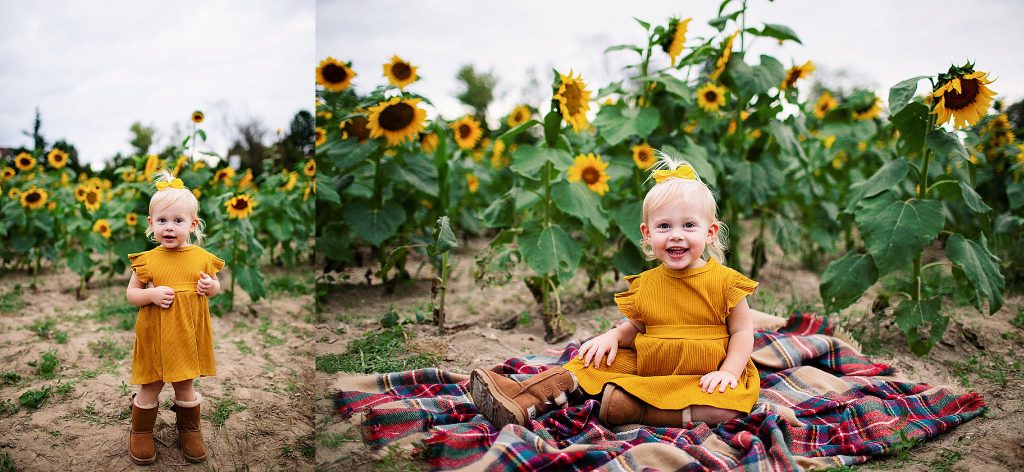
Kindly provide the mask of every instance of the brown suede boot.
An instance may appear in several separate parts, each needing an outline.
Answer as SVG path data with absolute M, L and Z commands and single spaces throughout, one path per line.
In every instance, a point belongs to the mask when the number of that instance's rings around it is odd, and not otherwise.
M 156 451 L 153 439 L 153 431 L 158 411 L 158 403 L 140 406 L 135 400 L 134 393 L 131 400 L 131 421 L 128 450 L 131 461 L 136 464 L 141 465 L 152 464 L 156 459 Z
M 599 411 L 599 420 L 606 425 L 611 426 L 630 424 L 641 424 L 646 426 L 667 427 L 682 427 L 691 421 L 689 407 L 681 410 L 667 410 L 655 408 L 638 399 L 621 388 L 613 384 L 606 384 L 603 391 Z
M 519 382 L 491 371 L 478 368 L 471 373 L 470 394 L 480 413 L 499 429 L 510 423 L 524 425 L 528 419 L 533 419 L 539 414 L 549 411 L 567 403 L 567 394 L 578 388 L 578 381 L 572 373 L 561 367 L 555 367 L 534 376 L 523 382 Z
M 202 437 L 200 425 L 200 404 L 203 396 L 196 392 L 196 399 L 192 401 L 183 401 L 175 400 L 171 409 L 176 413 L 177 425 L 181 450 L 186 459 L 190 462 L 203 462 L 207 456 L 207 451 Z

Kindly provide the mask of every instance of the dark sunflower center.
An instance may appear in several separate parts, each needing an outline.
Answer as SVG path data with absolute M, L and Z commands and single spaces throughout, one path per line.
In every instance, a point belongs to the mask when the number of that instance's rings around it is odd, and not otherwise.
M 31 163 L 30 159 L 24 158 L 23 157 L 20 161 L 21 165 L 23 166 L 27 166 L 31 165 Z
M 717 102 L 718 98 L 718 94 L 716 91 L 710 90 L 705 92 L 704 96 L 705 100 L 709 103 L 713 103 Z
M 459 135 L 460 139 L 469 139 L 472 135 L 472 131 L 473 131 L 471 126 L 467 124 L 463 124 L 458 127 Z
M 398 131 L 402 130 L 411 124 L 414 118 L 415 114 L 413 107 L 403 101 L 396 104 L 390 105 L 381 112 L 379 116 L 379 122 L 382 128 L 388 131 Z
M 99 232 L 102 233 L 104 233 L 108 231 L 108 227 L 104 225 L 101 225 L 99 228 Z
M 593 167 L 587 167 L 582 170 L 581 175 L 581 179 L 588 185 L 592 185 L 597 183 L 600 179 L 600 171 Z
M 27 201 L 30 205 L 31 204 L 35 203 L 41 200 L 41 196 L 39 193 L 35 192 L 31 192 L 27 194 L 26 199 L 26 203 Z
M 518 123 L 519 122 L 525 121 L 525 117 L 523 116 L 523 112 L 520 111 L 515 113 L 513 120 Z
M 62 162 L 64 158 L 63 155 L 59 154 L 56 154 L 53 159 L 54 159 L 55 162 Z
M 409 64 L 402 62 L 394 63 L 391 68 L 392 74 L 395 78 L 401 81 L 406 80 L 410 78 L 412 74 L 412 70 Z
M 818 109 L 823 112 L 824 112 L 828 111 L 829 107 L 828 103 L 824 102 L 820 103 L 819 102 Z
M 98 194 L 95 192 L 88 192 L 86 195 L 86 199 L 87 203 L 92 204 L 96 203 L 98 200 Z
M 669 26 L 669 30 L 665 33 L 664 39 L 660 44 L 662 48 L 663 52 L 668 53 L 675 38 L 676 30 L 679 24 L 674 24 Z
M 348 74 L 345 68 L 335 64 L 328 64 L 322 68 L 322 75 L 327 82 L 334 83 L 342 83 L 348 78 Z
M 317 140 L 321 139 L 324 135 L 324 132 L 320 130 L 315 131 L 316 137 Z
M 250 206 L 249 205 L 248 201 L 243 199 L 236 199 L 233 205 L 232 204 L 232 208 L 238 211 L 241 211 L 246 209 Z
M 345 130 L 357 138 L 359 142 L 363 142 L 368 139 L 370 132 L 368 126 L 368 119 L 364 117 L 360 116 L 350 120 L 346 125 Z
M 641 161 L 644 162 L 648 161 L 651 157 L 651 155 L 645 150 L 639 152 L 639 156 L 638 156 Z
M 579 87 L 574 84 L 567 84 L 564 95 L 565 103 L 564 103 L 570 115 L 576 116 L 581 108 L 581 93 Z
M 795 83 L 800 77 L 800 71 L 797 69 L 789 71 L 787 76 L 786 81 L 787 86 L 791 86 L 795 84 Z
M 947 91 L 943 96 L 946 109 L 951 110 L 960 110 L 973 104 L 979 93 L 979 85 L 977 79 L 960 79 L 961 93 L 958 93 L 954 90 Z

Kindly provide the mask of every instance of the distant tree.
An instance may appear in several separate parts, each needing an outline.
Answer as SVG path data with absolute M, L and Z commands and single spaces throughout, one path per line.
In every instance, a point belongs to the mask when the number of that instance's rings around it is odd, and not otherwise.
M 280 142 L 280 161 L 278 165 L 284 168 L 292 168 L 297 164 L 311 158 L 314 152 L 315 119 L 311 113 L 305 110 L 301 110 L 295 114 L 290 124 L 289 131 Z
M 1016 135 L 1020 136 L 1022 131 L 1024 131 L 1024 100 L 1021 100 L 1005 108 L 1005 112 Z
M 40 156 L 46 148 L 46 142 L 41 132 L 41 114 L 38 107 L 36 107 L 34 123 L 32 131 L 22 131 L 23 134 L 32 138 L 34 143 L 34 151 Z
M 458 93 L 456 97 L 458 100 L 474 109 L 474 114 L 481 123 L 485 124 L 486 111 L 491 102 L 494 100 L 494 90 L 497 84 L 497 79 L 493 72 L 477 72 L 472 65 L 465 65 L 459 69 L 456 77 L 462 84 L 463 90 Z
M 130 143 L 138 155 L 144 155 L 148 154 L 149 150 L 153 143 L 153 138 L 156 132 L 155 128 L 143 125 L 141 122 L 136 121 L 132 123 L 130 129 L 132 136 Z
M 247 121 L 238 124 L 235 128 L 236 137 L 232 138 L 232 143 L 227 152 L 228 156 L 235 155 L 240 156 L 240 170 L 252 169 L 255 177 L 263 173 L 263 160 L 268 157 L 268 149 L 263 142 L 264 137 L 269 133 L 258 118 L 252 118 Z

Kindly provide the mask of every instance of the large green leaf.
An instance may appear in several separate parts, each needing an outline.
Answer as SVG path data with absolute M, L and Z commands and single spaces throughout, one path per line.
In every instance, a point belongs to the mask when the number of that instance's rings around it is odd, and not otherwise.
M 642 203 L 639 201 L 631 201 L 622 204 L 611 212 L 612 219 L 621 232 L 635 245 L 639 248 L 642 240 L 642 234 L 639 227 L 642 219 Z
M 406 219 L 406 214 L 400 204 L 394 201 L 387 201 L 382 209 L 371 209 L 362 202 L 354 202 L 345 205 L 342 210 L 344 219 L 355 235 L 361 237 L 374 246 L 378 246 L 392 236 Z
M 600 134 L 610 145 L 615 145 L 632 136 L 638 136 L 645 139 L 660 124 L 660 115 L 655 108 L 627 108 L 620 106 L 605 106 L 600 108 L 594 123 Z
M 627 242 L 622 244 L 620 249 L 612 256 L 612 264 L 621 274 L 626 275 L 638 274 L 643 271 L 644 256 L 635 245 Z
M 765 168 L 759 163 L 747 161 L 743 161 L 733 165 L 731 178 L 727 185 L 729 196 L 737 201 L 747 202 L 751 204 L 761 205 L 766 202 L 771 192 L 770 181 Z
M 940 313 L 941 302 L 937 299 L 915 301 L 907 299 L 900 303 L 894 311 L 897 324 L 903 332 L 908 345 L 915 354 L 919 356 L 926 355 L 935 344 L 940 340 L 948 325 L 949 318 Z
M 919 81 L 928 78 L 928 76 L 919 76 L 913 78 L 907 79 L 890 88 L 888 102 L 890 115 L 898 114 L 913 98 L 917 90 Z
M 434 245 L 438 253 L 443 253 L 457 246 L 458 242 L 451 227 L 449 219 L 447 216 L 440 216 L 437 221 L 437 226 L 435 230 L 436 241 Z
M 969 185 L 965 182 L 961 180 L 958 184 L 962 197 L 970 210 L 976 213 L 981 214 L 990 212 L 992 209 L 987 205 L 979 194 Z
M 36 236 L 30 233 L 27 234 L 22 232 L 15 232 L 10 239 L 13 249 L 20 253 L 25 253 L 35 245 L 37 240 Z
M 878 273 L 873 260 L 869 254 L 859 254 L 855 251 L 850 251 L 840 259 L 831 262 L 822 275 L 819 291 L 827 311 L 836 312 L 849 306 L 858 300 L 862 294 L 878 280 Z
M 872 197 L 886 190 L 890 190 L 899 184 L 906 176 L 910 169 L 909 163 L 904 159 L 898 159 L 887 162 L 868 179 L 851 186 L 847 206 L 844 211 L 851 213 L 856 206 L 862 199 Z
M 791 40 L 801 44 L 802 43 L 794 31 L 789 27 L 782 25 L 765 23 L 763 28 L 760 32 L 751 28 L 747 30 L 758 36 L 764 36 L 782 40 Z
M 980 301 L 983 297 L 988 300 L 990 314 L 994 313 L 1000 309 L 1003 303 L 1003 291 L 1005 287 L 1005 280 L 1000 271 L 999 259 L 990 252 L 986 245 L 967 239 L 958 232 L 949 237 L 946 244 L 946 254 L 951 262 L 962 269 L 967 278 L 977 295 L 978 306 L 981 310 Z
M 537 233 L 524 234 L 519 237 L 520 251 L 526 264 L 539 275 L 547 275 L 557 272 L 560 280 L 567 281 L 578 266 L 581 255 L 581 250 L 578 244 L 574 241 L 560 228 L 556 226 L 550 226 Z
M 567 169 L 572 165 L 573 161 L 572 157 L 569 152 L 562 149 L 555 148 L 527 146 L 517 147 L 517 151 L 512 156 L 513 161 L 510 167 L 513 171 L 520 175 L 533 180 L 540 180 L 542 169 L 547 162 L 551 162 L 556 170 L 563 171 Z
M 928 107 L 920 102 L 912 102 L 908 104 L 898 113 L 890 115 L 889 119 L 900 133 L 901 150 L 906 153 L 912 153 L 919 154 L 924 142 L 925 136 L 928 130 L 931 126 Z
M 800 157 L 804 161 L 808 160 L 802 147 L 796 138 L 792 128 L 784 123 L 773 119 L 770 123 L 770 132 L 783 150 L 790 156 Z
M 559 209 L 592 225 L 603 235 L 607 236 L 607 231 L 609 223 L 601 206 L 599 196 L 581 182 L 570 183 L 566 181 L 558 181 L 552 188 L 552 197 L 557 203 Z
M 680 98 L 683 105 L 687 105 L 692 103 L 694 94 L 693 89 L 685 82 L 665 73 L 655 77 L 649 77 L 642 80 L 659 83 L 665 86 L 666 91 Z
M 771 56 L 760 55 L 761 64 L 757 66 L 749 66 L 742 58 L 742 54 L 737 53 L 735 57 L 729 61 L 725 74 L 735 83 L 737 95 L 741 97 L 750 97 L 767 92 L 770 88 L 779 86 L 785 76 L 785 69 L 782 64 Z
M 927 142 L 928 146 L 937 156 L 954 160 L 957 158 L 964 160 L 968 159 L 968 155 L 966 150 L 961 142 L 955 135 L 945 131 L 936 129 L 927 134 Z
M 432 197 L 438 197 L 438 179 L 437 170 L 432 163 L 417 156 L 411 156 L 402 165 L 394 166 L 398 174 L 408 185 Z
M 923 248 L 937 237 L 945 222 L 941 204 L 934 200 L 919 200 L 913 199 L 905 201 L 896 200 L 885 203 L 885 196 L 880 196 L 881 201 L 873 202 L 855 215 L 856 221 L 861 230 L 868 249 L 874 261 L 880 276 L 907 265 Z
M 492 202 L 484 211 L 481 218 L 485 226 L 492 228 L 505 228 L 513 226 L 515 221 L 515 196 L 513 192 L 508 192 Z
M 1010 203 L 1010 207 L 1012 210 L 1016 210 L 1024 206 L 1024 183 L 1013 183 L 1007 185 L 1006 193 Z
M 671 145 L 665 145 L 661 148 L 668 154 L 677 158 L 683 158 L 693 166 L 697 174 L 704 182 L 713 187 L 717 186 L 717 177 L 713 167 L 709 159 L 707 150 L 702 146 L 696 143 L 687 135 L 683 141 L 681 150 L 676 148 Z
M 257 267 L 239 266 L 233 268 L 233 276 L 237 277 L 238 284 L 250 297 L 252 301 L 256 301 L 267 296 L 264 277 Z

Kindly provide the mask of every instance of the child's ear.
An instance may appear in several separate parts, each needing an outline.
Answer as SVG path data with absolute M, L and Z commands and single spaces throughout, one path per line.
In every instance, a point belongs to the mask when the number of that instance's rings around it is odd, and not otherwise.
M 198 226 L 198 218 L 193 218 L 190 228 L 190 232 L 197 230 Z
M 151 216 L 147 216 L 147 224 L 151 227 L 153 226 L 152 219 L 152 217 Z
M 649 243 L 650 237 L 649 229 L 645 223 L 641 223 L 640 228 L 642 236 L 644 240 L 644 241 Z
M 720 226 L 717 220 L 709 225 L 707 238 L 709 242 L 714 240 L 717 236 L 718 230 L 719 232 Z

